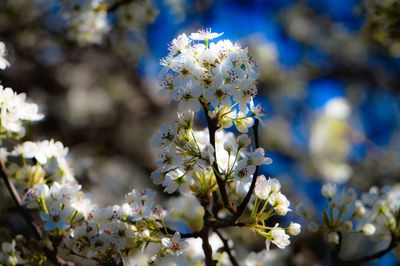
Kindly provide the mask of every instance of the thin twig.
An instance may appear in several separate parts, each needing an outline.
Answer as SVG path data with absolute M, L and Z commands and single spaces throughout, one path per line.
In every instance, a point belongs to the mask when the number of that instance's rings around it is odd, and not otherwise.
M 236 209 L 237 210 L 232 216 L 221 222 L 220 222 L 218 226 L 223 227 L 231 226 L 231 225 L 236 223 L 237 219 L 242 215 L 250 200 L 254 190 L 256 182 L 259 169 L 259 166 L 257 166 L 255 172 L 254 172 L 252 181 L 249 189 L 245 197 Z M 258 130 L 259 122 L 256 118 L 253 127 L 253 131 L 255 144 L 255 148 L 259 148 L 259 141 Z
M 107 8 L 107 11 L 110 12 L 116 11 L 117 9 L 126 4 L 128 4 L 134 1 L 135 0 L 119 0 L 115 2 Z
M 25 221 L 30 227 L 35 237 L 38 241 L 43 239 L 43 235 L 38 225 L 36 224 L 31 216 L 22 205 L 21 198 L 16 188 L 10 178 L 9 179 L 8 171 L 4 162 L 0 160 L 0 175 L 4 182 L 10 194 L 14 201 L 17 206 L 19 212 Z M 47 246 L 44 250 L 46 257 L 55 265 L 66 265 L 69 263 L 57 256 L 57 245 L 55 245 L 51 251 Z
M 219 237 L 223 243 L 224 247 L 224 251 L 227 252 L 229 258 L 233 266 L 239 266 L 239 264 L 236 259 L 232 253 L 232 251 L 230 247 L 229 248 L 229 243 L 227 239 L 223 237 L 223 235 L 218 230 L 214 230 L 215 232 Z
M 384 249 L 370 255 L 365 256 L 358 259 L 353 260 L 349 260 L 341 259 L 338 255 L 336 261 L 334 261 L 335 265 L 346 264 L 350 264 L 365 263 L 382 257 L 390 252 L 395 248 L 398 246 L 397 238 L 395 233 L 391 232 L 391 239 L 389 245 Z M 341 241 L 338 242 L 341 243 Z
M 22 205 L 21 199 L 19 194 L 16 188 L 13 183 L 9 177 L 7 169 L 4 162 L 0 160 L 0 174 L 11 196 L 17 207 L 18 211 L 28 225 L 30 226 L 35 237 L 38 240 L 42 239 L 42 233 L 39 227 L 33 220 Z
M 234 205 L 230 201 L 226 191 L 225 182 L 222 178 L 218 168 L 218 165 L 216 161 L 216 156 L 215 135 L 216 131 L 218 127 L 215 120 L 210 117 L 208 113 L 209 109 L 207 105 L 203 103 L 202 104 L 204 112 L 204 113 L 206 117 L 209 134 L 210 144 L 213 146 L 214 150 L 214 154 L 213 154 L 215 159 L 212 167 L 215 175 L 218 186 L 224 206 L 224 207 L 232 213 L 236 213 L 236 209 Z
M 213 260 L 212 255 L 213 251 L 211 246 L 209 242 L 209 235 L 211 224 L 210 226 L 209 218 L 210 214 L 208 210 L 209 200 L 208 198 L 201 200 L 201 204 L 204 209 L 203 223 L 203 227 L 201 231 L 200 232 L 200 236 L 202 240 L 202 247 L 204 252 L 205 258 L 205 265 L 208 266 L 215 266 L 217 263 L 217 261 Z

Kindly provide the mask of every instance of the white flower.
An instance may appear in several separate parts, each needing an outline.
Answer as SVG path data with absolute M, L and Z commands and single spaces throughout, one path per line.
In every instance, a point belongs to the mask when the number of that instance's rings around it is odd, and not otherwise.
M 187 243 L 186 242 L 181 240 L 181 237 L 178 231 L 172 236 L 172 238 L 163 238 L 161 241 L 162 246 L 163 246 L 168 249 L 166 250 L 172 254 L 177 255 L 182 254 L 184 249 L 187 247 Z
M 10 66 L 10 63 L 4 58 L 6 53 L 6 48 L 4 43 L 0 41 L 0 69 L 4 70 L 5 68 Z
M 38 207 L 37 199 L 47 199 L 50 195 L 50 190 L 47 184 L 36 184 L 35 186 L 29 189 L 28 190 L 25 194 L 25 199 L 24 204 L 26 204 L 27 208 L 33 209 L 34 208 Z
M 271 242 L 277 246 L 278 248 L 283 249 L 287 247 L 290 244 L 289 235 L 286 234 L 285 230 L 279 227 L 277 227 L 278 225 L 275 226 L 275 227 L 271 229 L 270 234 L 271 234 L 271 238 L 268 238 L 266 241 L 266 246 L 268 251 Z
M 300 224 L 291 222 L 290 227 L 289 225 L 288 230 L 289 234 L 293 235 L 297 235 L 299 234 L 301 230 L 301 226 Z
M 245 179 L 253 175 L 256 169 L 256 166 L 247 164 L 247 160 L 240 160 L 237 164 L 234 170 L 234 176 L 237 178 L 241 179 Z
M 99 1 L 89 1 L 86 3 L 79 5 L 79 8 L 75 8 L 69 12 L 67 12 L 63 15 L 66 17 L 69 28 L 68 36 L 72 39 L 77 40 L 81 45 L 94 44 L 99 44 L 103 39 L 105 34 L 109 32 L 110 28 L 107 18 L 107 10 L 101 6 L 103 1 Z
M 355 203 L 355 208 L 354 213 L 355 217 L 361 218 L 362 217 L 363 217 L 366 212 L 366 210 L 362 202 L 358 200 Z
M 221 105 L 226 106 L 230 106 L 231 102 L 230 95 L 231 97 L 231 88 L 226 86 L 221 86 L 215 85 L 215 87 L 209 88 L 205 91 L 204 96 L 206 100 L 210 102 L 212 106 L 217 107 Z
M 336 193 L 336 184 L 330 183 L 326 184 L 324 184 L 321 190 L 322 195 L 326 198 L 331 199 Z
M 60 202 L 60 203 L 68 205 L 76 201 L 77 199 L 77 194 L 80 190 L 81 189 L 81 185 L 71 183 L 67 183 L 61 184 L 57 182 L 54 182 L 50 188 L 50 193 L 53 199 Z
M 44 212 L 40 212 L 40 217 L 44 222 L 44 229 L 47 231 L 53 231 L 58 229 L 61 230 L 65 230 L 69 228 L 70 226 L 69 218 L 73 211 L 71 207 L 65 206 L 62 209 L 60 202 L 55 201 L 50 205 L 48 213 Z
M 186 129 L 191 128 L 193 123 L 194 116 L 194 112 L 191 110 L 186 111 L 181 113 L 178 113 L 178 122 L 180 126 Z
M 290 203 L 286 196 L 284 195 L 280 192 L 275 192 L 270 195 L 269 202 L 274 208 L 277 215 L 283 216 L 286 215 L 287 212 L 290 211 L 289 207 Z
M 23 122 L 28 121 L 36 121 L 42 119 L 43 115 L 38 113 L 38 105 L 26 102 L 26 96 L 24 93 L 18 94 L 14 92 L 11 88 L 5 88 L 0 84 L 0 92 L 1 124 L 4 129 L 11 132 L 19 134 L 21 136 L 23 136 L 25 132 L 23 126 Z
M 214 151 L 215 153 L 214 147 L 210 144 L 209 143 L 201 152 L 201 158 L 198 160 L 197 161 L 200 167 L 206 167 L 211 166 L 214 162 L 215 158 L 214 157 Z
M 236 125 L 237 130 L 241 133 L 248 133 L 248 128 L 250 128 L 254 123 L 254 119 L 251 117 L 246 117 L 241 113 L 239 111 L 238 116 L 234 121 L 235 126 Z
M 39 142 L 34 142 L 28 141 L 16 146 L 12 154 L 16 156 L 21 155 L 25 158 L 29 159 L 34 158 L 42 165 L 46 164 L 50 158 L 56 158 L 60 160 L 64 159 L 68 152 L 68 148 L 64 148 L 63 144 L 60 142 L 52 140 L 47 140 Z
M 261 175 L 257 177 L 257 179 L 254 191 L 256 196 L 261 199 L 264 200 L 266 200 L 269 196 L 271 191 L 271 187 L 270 187 L 268 182 L 265 176 L 263 175 Z
M 249 177 L 235 180 L 236 186 L 236 193 L 240 195 L 246 195 L 250 188 L 251 182 L 252 182 L 252 178 L 250 175 Z
M 211 32 L 211 28 L 207 28 L 209 29 L 204 29 L 197 31 L 199 32 L 193 33 L 188 37 L 193 40 L 204 41 L 211 40 L 219 37 L 224 34 L 222 33 L 213 33 Z
M 171 52 L 159 62 L 164 67 L 160 74 L 162 76 L 160 84 L 162 94 L 167 94 L 170 100 L 174 100 L 179 102 L 180 111 L 189 110 L 198 111 L 202 103 L 206 104 L 210 103 L 214 108 L 226 107 L 231 108 L 234 102 L 238 102 L 242 113 L 234 121 L 241 133 L 246 133 L 248 129 L 254 122 L 251 117 L 244 117 L 248 111 L 248 106 L 253 99 L 257 92 L 254 84 L 257 77 L 255 63 L 248 54 L 247 48 L 242 48 L 238 45 L 233 45 L 230 41 L 225 40 L 214 43 L 209 41 L 223 34 L 213 33 L 208 29 L 190 35 L 189 38 L 193 40 L 201 40 L 206 43 L 201 43 L 191 42 L 185 34 L 180 35 L 173 40 L 169 48 Z M 229 127 L 232 122 L 233 117 L 222 123 L 223 127 Z
M 175 126 L 171 127 L 168 126 L 168 124 L 164 123 L 161 127 L 159 131 L 156 132 L 154 136 L 152 141 L 153 145 L 160 147 L 166 146 L 167 145 L 171 143 L 174 139 L 176 134 L 176 128 Z
M 186 34 L 184 33 L 180 35 L 172 41 L 169 47 L 170 53 L 173 54 L 184 52 L 188 47 L 190 42 L 190 40 Z
M 249 136 L 246 134 L 242 134 L 237 137 L 236 142 L 240 148 L 240 149 L 245 148 L 249 145 L 251 144 L 251 140 Z
M 272 159 L 268 157 L 265 157 L 265 153 L 263 148 L 258 148 L 252 152 L 248 152 L 245 154 L 248 161 L 248 164 L 259 166 L 265 164 L 267 165 L 272 163 Z

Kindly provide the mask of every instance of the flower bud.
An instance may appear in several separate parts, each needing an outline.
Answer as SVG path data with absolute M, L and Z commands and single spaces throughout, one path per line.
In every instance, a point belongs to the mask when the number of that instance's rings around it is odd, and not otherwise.
M 297 235 L 299 234 L 301 230 L 301 226 L 300 224 L 291 222 L 291 223 L 287 230 L 288 230 L 289 234 L 294 235 L 292 236 Z
M 329 199 L 331 199 L 336 193 L 336 184 L 328 183 L 329 184 L 324 184 L 321 190 L 322 195 L 326 198 Z
M 364 206 L 362 202 L 360 201 L 356 201 L 355 204 L 355 212 L 354 212 L 356 217 L 360 218 L 363 217 L 366 211 Z
M 179 126 L 180 126 L 187 129 L 192 127 L 194 115 L 194 113 L 192 110 L 188 110 L 182 113 L 178 113 L 178 120 Z
M 332 232 L 328 234 L 328 239 L 327 239 L 329 243 L 335 244 L 339 244 L 339 236 L 337 232 Z
M 363 227 L 362 231 L 366 236 L 370 236 L 374 234 L 375 234 L 376 228 L 373 224 L 369 223 L 366 223 Z
M 345 222 L 344 222 L 343 226 L 343 230 L 346 232 L 351 232 L 353 227 L 353 225 L 351 221 L 347 221 Z
M 249 144 L 250 146 L 251 140 L 248 135 L 244 134 L 243 134 L 237 137 L 237 143 L 239 147 L 239 148 L 243 148 L 248 146 Z

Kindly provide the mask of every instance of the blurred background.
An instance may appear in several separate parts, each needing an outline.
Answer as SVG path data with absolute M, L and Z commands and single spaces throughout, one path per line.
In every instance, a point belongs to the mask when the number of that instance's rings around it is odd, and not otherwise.
M 162 193 L 161 189 L 151 184 L 150 174 L 154 169 L 154 152 L 149 144 L 151 137 L 161 124 L 175 119 L 177 109 L 158 94 L 159 59 L 167 54 L 168 43 L 180 33 L 190 33 L 202 28 L 211 28 L 216 32 L 224 32 L 223 38 L 238 42 L 248 47 L 259 66 L 259 94 L 256 100 L 265 107 L 268 115 L 260 133 L 261 143 L 275 162 L 261 169 L 265 175 L 278 178 L 285 184 L 284 189 L 294 208 L 297 203 L 303 202 L 311 212 L 318 213 L 325 204 L 320 193 L 321 184 L 328 182 L 355 187 L 360 193 L 372 186 L 392 185 L 400 181 L 400 1 L 394 0 L 365 1 L 361 0 L 262 0 L 246 1 L 210 0 L 144 0 L 138 1 L 116 0 L 102 1 L 0 0 L 0 38 L 8 49 L 7 58 L 13 66 L 0 73 L 1 84 L 20 92 L 26 92 L 32 101 L 37 102 L 46 116 L 45 120 L 33 126 L 26 138 L 38 139 L 53 138 L 61 141 L 70 148 L 70 156 L 77 178 L 101 205 L 121 202 L 124 194 L 132 188 L 150 187 Z M 326 265 L 328 250 L 320 236 L 302 233 L 288 251 L 278 255 L 281 265 Z M 242 253 L 261 250 L 266 246 L 263 241 L 256 241 L 242 232 L 235 237 L 238 246 L 244 243 Z M 399 260 L 393 252 L 369 265 L 397 265 Z M 346 249 L 350 256 L 358 256 L 365 244 L 360 238 Z M 81 15 L 89 9 L 95 9 L 99 17 L 92 21 Z M 204 118 L 199 116 L 199 123 L 204 125 Z

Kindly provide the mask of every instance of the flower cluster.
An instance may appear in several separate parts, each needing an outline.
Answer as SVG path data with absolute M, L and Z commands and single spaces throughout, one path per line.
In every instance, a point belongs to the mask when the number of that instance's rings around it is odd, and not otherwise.
M 289 210 L 290 201 L 286 197 L 281 191 L 281 183 L 275 178 L 267 180 L 264 175 L 259 175 L 257 179 L 254 193 L 256 197 L 252 213 L 252 218 L 254 221 L 250 228 L 266 238 L 266 245 L 268 250 L 271 242 L 282 249 L 290 244 L 289 235 L 296 235 L 300 233 L 301 224 L 295 223 L 291 223 L 289 227 L 283 228 L 276 224 L 275 227 L 271 227 L 265 226 L 265 221 L 276 215 L 282 216 L 286 215 Z
M 143 191 L 134 190 L 126 195 L 125 202 L 120 205 L 116 205 L 101 208 L 91 201 L 90 194 L 83 192 L 81 186 L 75 178 L 67 160 L 68 150 L 61 142 L 52 140 L 45 140 L 36 142 L 28 141 L 17 144 L 9 151 L 4 147 L 0 147 L 0 170 L 3 179 L 10 181 L 15 188 L 12 193 L 23 194 L 20 208 L 27 208 L 37 213 L 39 218 L 32 221 L 39 224 L 43 237 L 50 240 L 54 238 L 60 239 L 60 245 L 54 247 L 53 253 L 59 249 L 64 250 L 65 257 L 72 256 L 84 257 L 103 264 L 116 264 L 128 259 L 146 247 L 150 242 L 158 246 L 155 256 L 162 257 L 168 254 L 180 254 L 185 247 L 185 242 L 181 240 L 179 232 L 170 234 L 164 220 L 169 212 L 159 205 L 155 204 L 155 193 L 148 189 Z M 1 124 L 4 137 L 9 139 L 22 136 L 14 133 L 20 133 L 24 130 L 22 121 L 33 121 L 44 117 L 37 112 L 37 105 L 25 102 L 25 94 L 16 94 L 12 89 L 0 87 Z M 33 249 L 21 246 L 17 247 L 14 240 L 10 243 L 3 242 L 0 254 L 0 264 L 13 265 L 24 263 L 43 264 L 42 257 L 46 261 L 47 253 L 21 254 Z
M 16 265 L 25 263 L 25 261 L 21 258 L 20 253 L 20 252 L 16 250 L 16 241 L 13 239 L 10 243 L 8 242 L 3 242 L 1 246 L 0 255 L 0 264 L 3 265 Z
M 249 111 L 248 107 L 257 93 L 256 85 L 257 73 L 255 61 L 248 54 L 247 48 L 241 48 L 239 44 L 234 44 L 228 40 L 222 40 L 215 43 L 210 41 L 222 35 L 222 33 L 212 33 L 209 28 L 190 35 L 182 34 L 172 41 L 169 48 L 169 54 L 160 61 L 164 68 L 162 72 L 161 86 L 162 92 L 167 94 L 170 100 L 179 101 L 179 110 L 182 112 L 187 110 L 198 111 L 202 103 L 206 104 L 210 103 L 212 107 L 217 109 L 223 106 L 228 107 L 235 105 L 239 105 L 239 113 L 234 112 L 230 113 L 230 117 L 245 117 Z
M 31 220 L 39 225 L 41 239 L 53 242 L 53 248 L 47 248 L 39 258 L 51 259 L 47 253 L 62 254 L 63 258 L 78 257 L 88 259 L 100 264 L 125 264 L 135 259 L 147 247 L 151 247 L 148 263 L 152 263 L 173 257 L 184 257 L 192 262 L 203 262 L 211 266 L 213 257 L 224 265 L 229 256 L 224 252 L 203 248 L 216 237 L 219 248 L 231 249 L 230 245 L 216 229 L 235 226 L 239 217 L 243 226 L 265 237 L 268 250 L 271 242 L 283 249 L 290 244 L 289 235 L 297 235 L 300 231 L 300 224 L 292 223 L 287 227 L 270 227 L 265 224 L 274 215 L 284 216 L 288 213 L 290 202 L 281 192 L 280 182 L 275 179 L 267 179 L 258 173 L 259 167 L 273 162 L 258 145 L 257 129 L 260 116 L 264 113 L 261 107 L 254 106 L 253 99 L 256 93 L 255 84 L 255 64 L 245 49 L 228 41 L 221 41 L 215 44 L 208 41 L 221 35 L 204 29 L 187 37 L 184 33 L 172 42 L 169 56 L 163 62 L 169 61 L 168 68 L 175 74 L 167 73 L 173 80 L 172 95 L 178 95 L 185 89 L 184 96 L 175 98 L 180 104 L 182 112 L 178 114 L 178 119 L 170 125 L 164 124 L 154 137 L 153 142 L 158 154 L 157 167 L 151 176 L 154 183 L 163 186 L 168 193 L 180 192 L 186 201 L 181 210 L 168 210 L 157 204 L 155 193 L 149 189 L 132 191 L 126 195 L 123 204 L 101 207 L 94 203 L 75 178 L 67 159 L 68 151 L 60 141 L 48 140 L 35 142 L 27 141 L 0 149 L 0 169 L 3 179 L 17 189 L 11 189 L 11 193 L 21 193 L 22 197 L 15 197 L 21 208 L 27 208 L 37 215 Z M 23 125 L 20 120 L 38 120 L 43 116 L 37 113 L 37 105 L 25 103 L 25 94 L 15 94 L 10 88 L 1 88 L 2 127 L 6 131 L 22 133 Z M 185 257 L 182 252 L 190 246 L 183 238 L 186 224 L 194 221 L 191 234 L 202 238 L 203 256 Z M 4 244 L 0 257 L 6 264 L 17 264 L 20 260 L 18 250 L 11 244 Z M 194 114 L 200 107 L 204 108 L 209 130 L 194 130 Z M 38 263 L 37 256 L 23 254 L 28 263 Z M 16 115 L 18 119 L 12 124 L 12 119 L 3 120 L 3 113 Z M 92 1 L 98 6 L 89 12 L 104 12 L 100 2 Z M 236 134 L 222 130 L 233 125 L 241 134 Z M 81 37 L 89 42 L 96 39 L 83 31 Z M 248 128 L 253 126 L 254 138 L 253 142 Z M 190 214 L 181 214 L 185 209 L 189 209 Z M 9 124 L 19 126 L 17 131 Z M 87 12 L 78 8 L 75 12 Z M 177 222 L 177 215 L 183 221 Z M 86 24 L 82 20 L 78 26 Z M 6 137 L 16 137 L 7 133 Z
M 329 183 L 323 186 L 321 190 L 322 196 L 328 200 L 328 208 L 323 211 L 323 222 L 319 224 L 310 217 L 309 213 L 301 207 L 298 208 L 298 213 L 304 216 L 309 221 L 309 227 L 311 231 L 320 231 L 325 233 L 327 241 L 334 244 L 339 244 L 342 239 L 353 233 L 368 236 L 373 236 L 375 240 L 386 240 L 393 236 L 398 234 L 399 225 L 398 221 L 400 205 L 400 185 L 379 189 L 375 187 L 370 188 L 369 192 L 363 194 L 359 199 L 354 189 L 350 188 L 340 191 L 335 184 Z
M 27 121 L 36 121 L 42 119 L 43 115 L 38 112 L 38 105 L 31 103 L 26 102 L 26 96 L 24 93 L 18 94 L 10 88 L 5 88 L 0 84 L 0 101 L 1 115 L 0 113 L 1 124 L 0 133 L 2 138 L 9 136 L 11 134 L 21 137 L 25 134 L 25 130 L 22 124 Z
M 68 35 L 70 38 L 75 40 L 79 43 L 84 45 L 87 44 L 99 44 L 103 39 L 105 34 L 109 33 L 110 27 L 109 23 L 107 19 L 107 4 L 102 0 L 92 0 L 88 1 L 78 1 L 78 3 L 70 3 L 71 7 L 65 7 L 64 16 L 68 24 L 69 31 Z
M 179 189 L 181 193 L 189 192 L 189 188 L 196 192 L 202 182 L 208 182 L 211 187 L 215 180 L 213 168 L 220 169 L 220 174 L 226 182 L 235 187 L 238 194 L 245 195 L 248 190 L 257 166 L 265 164 L 269 164 L 273 161 L 265 155 L 263 148 L 258 148 L 252 151 L 248 149 L 251 141 L 248 135 L 242 134 L 235 138 L 232 132 L 217 131 L 215 139 L 215 148 L 210 144 L 209 137 L 207 130 L 200 131 L 196 131 L 192 129 L 193 119 L 193 112 L 189 111 L 180 116 L 180 119 L 170 127 L 165 123 L 153 138 L 153 144 L 158 150 L 158 159 L 156 162 L 158 169 L 152 173 L 152 179 L 155 184 L 162 184 L 168 193 L 172 193 Z
M 280 192 L 281 185 L 277 179 L 266 180 L 264 176 L 258 176 L 258 167 L 272 163 L 271 159 L 265 156 L 264 149 L 257 146 L 257 140 L 252 141 L 249 128 L 253 127 L 252 131 L 256 133 L 259 118 L 265 114 L 261 106 L 255 106 L 253 100 L 257 92 L 255 84 L 257 76 L 255 61 L 247 54 L 247 49 L 225 40 L 214 43 L 209 41 L 222 35 L 222 33 L 212 33 L 208 28 L 189 35 L 182 34 L 171 42 L 169 55 L 161 60 L 162 69 L 161 92 L 168 94 L 170 100 L 176 100 L 179 105 L 178 119 L 170 125 L 164 123 L 154 137 L 152 143 L 158 153 L 157 170 L 152 173 L 152 179 L 155 184 L 164 186 L 166 192 L 171 193 L 178 191 L 182 194 L 194 194 L 200 203 L 206 204 L 212 192 L 219 191 L 222 198 L 226 193 L 225 206 L 229 200 L 238 207 L 241 202 L 252 212 L 244 223 L 246 227 L 264 237 L 268 250 L 271 242 L 283 249 L 290 244 L 289 235 L 297 235 L 300 231 L 300 224 L 292 223 L 286 228 L 277 226 L 273 227 L 266 226 L 266 221 L 275 215 L 285 216 L 289 210 L 290 201 Z M 194 116 L 200 108 L 204 109 L 207 118 L 208 130 L 194 130 Z M 233 126 L 239 131 L 238 135 L 222 130 Z M 231 208 L 230 212 L 238 211 Z M 218 219 L 218 215 L 212 219 Z

